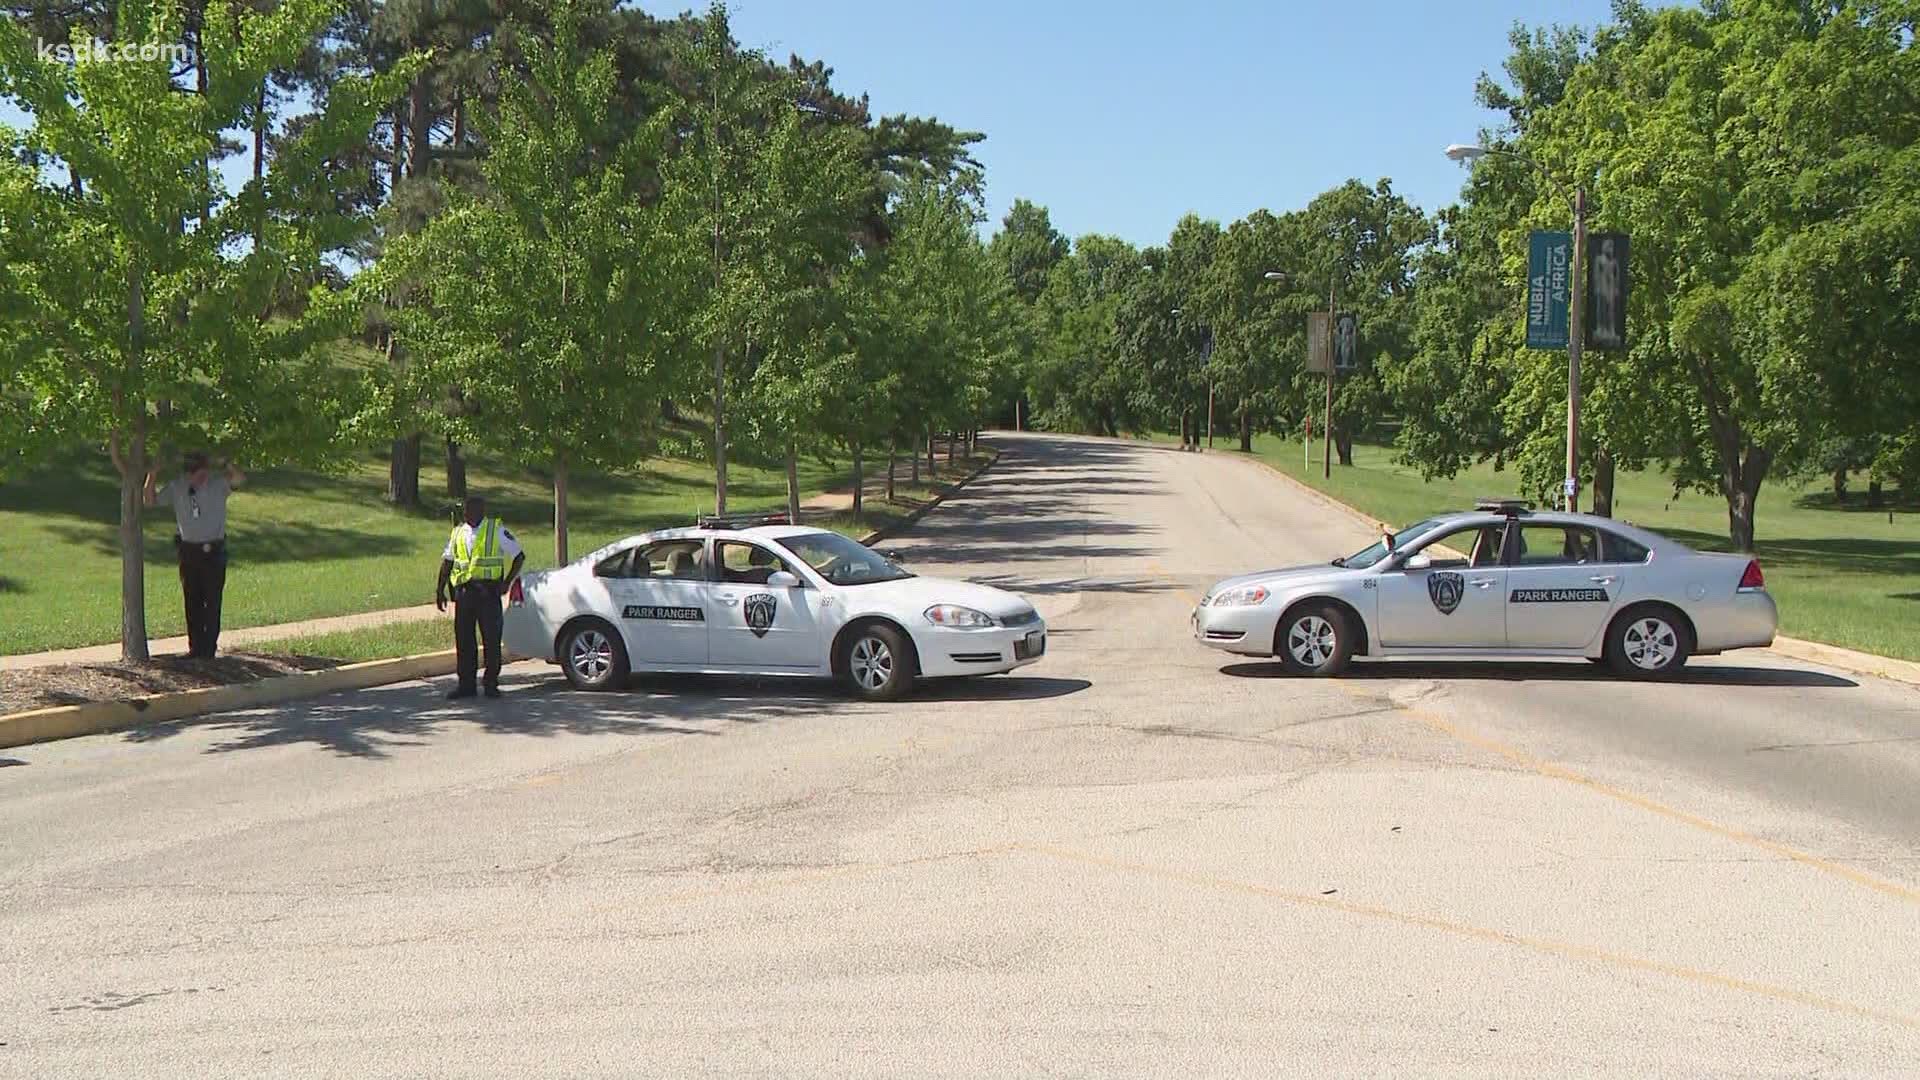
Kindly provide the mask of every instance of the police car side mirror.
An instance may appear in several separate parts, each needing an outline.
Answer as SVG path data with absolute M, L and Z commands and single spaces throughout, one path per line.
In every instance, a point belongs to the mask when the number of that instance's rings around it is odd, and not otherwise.
M 1429 569 L 1432 565 L 1432 560 L 1430 556 L 1424 553 L 1417 553 L 1408 557 L 1403 564 L 1403 569 L 1407 571 L 1420 571 Z
M 771 588 L 795 588 L 801 585 L 800 578 L 788 571 L 781 570 L 773 572 L 766 581 L 766 585 Z
M 903 562 L 903 554 L 899 549 L 891 548 L 881 550 L 877 552 L 890 562 L 898 564 Z

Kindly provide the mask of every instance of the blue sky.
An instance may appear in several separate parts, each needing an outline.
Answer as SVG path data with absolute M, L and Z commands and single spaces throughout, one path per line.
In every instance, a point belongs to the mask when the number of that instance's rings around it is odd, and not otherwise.
M 1257 208 L 1292 209 L 1348 177 L 1393 179 L 1396 190 L 1430 211 L 1455 200 L 1464 174 L 1440 152 L 1449 142 L 1470 140 L 1491 118 L 1472 103 L 1473 82 L 1483 69 L 1498 74 L 1513 21 L 1594 26 L 1608 18 L 1608 0 L 1352 0 L 1344 4 L 1283 0 L 1193 0 L 1185 4 L 1076 0 L 987 0 L 937 4 L 916 0 L 734 0 L 735 35 L 783 60 L 789 51 L 828 63 L 841 90 L 869 92 L 875 112 L 925 114 L 989 135 L 977 154 L 987 168 L 989 207 L 995 223 L 1015 196 L 1045 204 L 1062 233 L 1107 232 L 1139 244 L 1162 242 L 1188 210 L 1227 223 Z M 671 14 L 689 5 L 642 0 L 653 14 Z
M 1187 211 L 1228 223 L 1262 206 L 1284 212 L 1349 177 L 1394 180 L 1395 189 L 1429 212 L 1454 200 L 1464 174 L 1440 152 L 1448 142 L 1470 140 L 1494 118 L 1472 104 L 1473 83 L 1482 69 L 1498 74 L 1512 22 L 1594 25 L 1608 17 L 1608 0 L 1378 0 L 1331 4 L 1286 0 L 1194 0 L 1185 4 L 1079 0 L 986 0 L 941 4 L 912 0 L 734 0 L 734 30 L 742 41 L 782 61 L 790 51 L 832 66 L 839 89 L 870 94 L 874 113 L 929 115 L 988 135 L 976 153 L 985 166 L 993 225 L 1016 196 L 1047 205 L 1057 228 L 1070 236 L 1105 231 L 1141 245 L 1161 242 Z M 651 14 L 672 15 L 690 4 L 641 0 Z M 20 113 L 0 103 L 0 122 L 21 124 Z M 247 167 L 238 157 L 227 164 L 236 185 Z

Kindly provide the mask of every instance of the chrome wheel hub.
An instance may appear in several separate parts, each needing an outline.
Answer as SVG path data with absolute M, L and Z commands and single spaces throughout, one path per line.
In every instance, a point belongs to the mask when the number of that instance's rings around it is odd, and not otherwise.
M 575 635 L 568 657 L 569 667 L 582 679 L 589 682 L 597 682 L 606 677 L 613 667 L 612 643 L 604 634 L 597 630 L 589 629 Z
M 849 655 L 849 667 L 856 684 L 865 690 L 874 691 L 886 685 L 894 672 L 894 658 L 888 645 L 877 637 L 864 637 L 856 642 Z
M 1665 668 L 1674 660 L 1679 651 L 1676 631 L 1665 621 L 1657 617 L 1644 617 L 1635 620 L 1628 625 L 1623 636 L 1623 652 L 1635 667 L 1648 671 L 1657 671 Z
M 1336 634 L 1332 623 L 1316 614 L 1309 614 L 1295 621 L 1289 629 L 1286 647 L 1293 659 L 1305 667 L 1317 669 L 1327 663 L 1333 655 L 1336 644 Z

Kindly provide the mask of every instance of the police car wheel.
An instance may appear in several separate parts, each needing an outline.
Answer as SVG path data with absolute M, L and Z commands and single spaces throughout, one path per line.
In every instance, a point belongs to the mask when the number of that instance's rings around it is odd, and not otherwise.
M 1310 605 L 1294 609 L 1283 617 L 1276 635 L 1275 651 L 1288 672 L 1301 675 L 1324 676 L 1336 675 L 1345 669 L 1353 650 L 1352 634 L 1345 614 L 1331 605 Z
M 915 675 L 913 653 L 898 630 L 885 624 L 871 623 L 850 634 L 843 645 L 839 668 L 848 687 L 855 697 L 865 700 L 897 700 L 910 689 Z
M 627 656 L 619 634 L 603 622 L 593 620 L 580 623 L 569 629 L 561 642 L 560 663 L 570 683 L 578 689 L 594 691 L 617 689 L 624 684 L 630 672 Z
M 1638 678 L 1662 678 L 1672 676 L 1683 668 L 1693 648 L 1693 642 L 1684 621 L 1671 609 L 1658 605 L 1642 605 L 1622 613 L 1609 628 L 1606 650 L 1609 663 L 1618 674 Z

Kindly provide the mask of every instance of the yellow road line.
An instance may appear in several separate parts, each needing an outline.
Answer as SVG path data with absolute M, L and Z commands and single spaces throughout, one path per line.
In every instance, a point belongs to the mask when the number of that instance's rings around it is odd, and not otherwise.
M 1595 779 L 1584 774 L 1535 757 L 1521 749 L 1467 729 L 1444 718 L 1421 709 L 1393 703 L 1394 708 L 1430 728 L 1462 742 L 1504 758 L 1539 775 L 1579 785 L 1598 794 L 1724 838 L 1774 854 L 1899 899 L 1920 903 L 1920 889 L 1881 878 L 1857 869 L 1720 823 Z M 1342 691 L 1357 699 L 1373 701 L 1347 685 L 1336 683 Z
M 1016 849 L 1053 858 L 1137 873 L 1170 881 L 1259 896 L 1298 905 L 1383 920 L 1486 942 L 1512 945 L 1566 958 L 1597 962 L 1767 997 L 1912 1029 L 1920 1029 L 1920 1015 L 1854 1004 L 1783 986 L 1759 982 L 1579 944 L 1485 928 L 1438 917 L 1403 912 L 1367 904 L 1186 871 L 1138 863 L 1062 848 L 1021 844 Z

